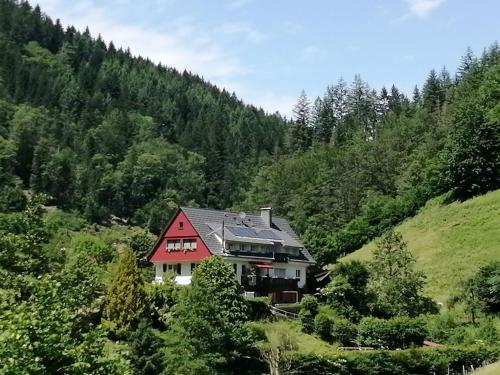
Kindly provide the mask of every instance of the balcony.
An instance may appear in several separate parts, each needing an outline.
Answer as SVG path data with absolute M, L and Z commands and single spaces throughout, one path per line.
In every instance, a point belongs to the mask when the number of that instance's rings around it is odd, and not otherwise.
M 271 293 L 286 291 L 298 291 L 298 279 L 263 276 L 247 275 L 249 276 L 242 276 L 242 285 L 245 291 L 256 292 L 262 295 L 267 295 Z

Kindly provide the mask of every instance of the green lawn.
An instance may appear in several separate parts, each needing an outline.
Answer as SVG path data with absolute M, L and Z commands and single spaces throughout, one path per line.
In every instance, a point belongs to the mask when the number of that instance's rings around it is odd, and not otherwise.
M 473 373 L 475 374 L 473 375 L 496 375 L 500 374 L 500 362 L 497 362 L 479 369 Z
M 269 341 L 273 341 L 273 337 L 283 334 L 286 334 L 290 337 L 291 341 L 297 345 L 296 350 L 302 353 L 327 354 L 331 354 L 338 351 L 337 347 L 328 343 L 313 335 L 310 335 L 302 332 L 300 323 L 288 320 L 277 320 L 279 321 L 265 322 L 255 322 L 254 324 L 264 329 Z
M 417 258 L 417 267 L 425 272 L 427 276 L 427 293 L 438 301 L 443 302 L 459 288 L 461 281 L 474 274 L 481 265 L 494 260 L 500 261 L 500 189 L 488 194 L 460 203 L 443 204 L 443 197 L 432 200 L 413 218 L 407 220 L 396 228 L 403 236 L 410 249 Z M 359 250 L 345 257 L 345 259 L 369 260 L 375 244 L 371 242 Z

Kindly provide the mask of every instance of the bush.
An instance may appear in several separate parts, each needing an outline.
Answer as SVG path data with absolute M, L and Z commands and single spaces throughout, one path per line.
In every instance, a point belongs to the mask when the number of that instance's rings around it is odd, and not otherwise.
M 21 189 L 15 187 L 11 187 L 3 186 L 0 195 L 0 212 L 23 211 L 27 204 L 27 199 L 25 195 Z
M 173 306 L 178 302 L 179 296 L 179 286 L 177 286 L 173 280 L 174 276 L 173 274 L 171 275 L 165 275 L 163 283 L 146 284 L 146 303 L 149 315 L 153 324 L 153 327 L 158 328 L 164 328 L 168 326 L 169 317 L 171 318 Z
M 421 346 L 427 334 L 425 323 L 421 319 L 417 318 L 397 317 L 386 320 L 370 317 L 368 317 L 361 320 L 358 326 L 358 338 L 361 345 L 379 348 L 396 349 L 407 348 L 413 346 Z
M 322 339 L 329 342 L 331 341 L 332 337 L 331 333 L 333 320 L 327 315 L 322 313 L 320 313 L 315 317 L 314 322 L 314 330 L 317 335 Z
M 299 313 L 299 317 L 303 327 L 304 332 L 308 333 L 312 333 L 314 330 L 314 320 L 319 310 L 319 306 L 318 302 L 316 298 L 312 296 L 305 296 L 301 302 L 301 309 Z
M 248 314 L 249 320 L 263 320 L 268 318 L 272 315 L 269 307 L 270 299 L 267 297 L 257 297 L 255 298 L 250 298 L 246 299 L 248 307 Z
M 279 309 L 289 312 L 297 314 L 299 314 L 300 311 L 302 307 L 301 303 L 292 303 L 290 304 L 280 304 L 279 307 L 278 305 Z
M 304 354 L 296 352 L 289 354 L 288 358 L 293 369 L 292 374 L 297 375 L 318 375 L 322 374 L 341 375 L 378 375 L 401 374 L 424 375 L 432 374 L 441 375 L 458 372 L 462 374 L 462 366 L 468 369 L 472 366 L 476 368 L 499 359 L 499 349 L 493 349 L 482 346 L 472 346 L 470 347 L 457 347 L 434 349 L 423 348 L 393 351 L 354 352 L 343 355 L 328 355 Z
M 75 250 L 75 252 L 82 252 L 95 259 L 100 265 L 108 263 L 112 261 L 115 257 L 115 253 L 112 248 L 103 241 L 97 237 L 86 234 L 80 234 L 72 238 L 70 245 L 71 248 Z
M 332 328 L 331 326 L 331 332 L 332 340 L 344 346 L 351 346 L 355 345 L 356 338 L 357 334 L 357 328 L 355 324 L 346 319 L 341 317 L 338 317 L 333 320 Z

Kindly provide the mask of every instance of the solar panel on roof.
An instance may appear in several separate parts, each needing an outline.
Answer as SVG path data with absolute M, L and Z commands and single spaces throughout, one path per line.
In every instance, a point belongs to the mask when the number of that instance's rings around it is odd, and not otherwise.
M 236 236 L 241 237 L 257 238 L 256 235 L 255 231 L 251 228 L 243 227 L 227 227 L 227 228 L 230 232 Z
M 273 240 L 282 240 L 279 236 L 271 230 L 262 230 L 258 231 L 254 228 L 242 227 L 227 227 L 228 230 L 234 235 L 238 237 L 255 238 Z
M 258 234 L 259 238 L 269 239 L 276 240 L 281 240 L 281 239 L 276 233 L 271 230 L 260 230 Z

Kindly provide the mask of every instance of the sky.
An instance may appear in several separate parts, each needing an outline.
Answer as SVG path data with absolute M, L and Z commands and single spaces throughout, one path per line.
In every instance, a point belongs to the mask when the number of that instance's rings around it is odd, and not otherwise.
M 322 96 L 327 86 L 336 83 L 341 76 L 350 83 L 357 73 L 375 89 L 394 84 L 404 92 L 410 95 L 415 84 L 421 86 L 431 69 L 441 70 L 444 65 L 453 74 L 468 45 L 477 54 L 500 37 L 500 1 L 495 0 L 201 0 L 31 0 L 32 4 L 36 3 L 53 19 L 59 18 L 65 26 L 70 24 L 82 30 L 88 26 L 93 36 L 100 35 L 106 42 L 113 41 L 116 47 L 129 47 L 131 52 L 168 66 L 198 74 L 213 83 L 235 93 L 247 103 L 259 106 L 270 112 L 278 111 L 289 118 L 294 104 L 303 89 L 313 101 L 317 96 Z

